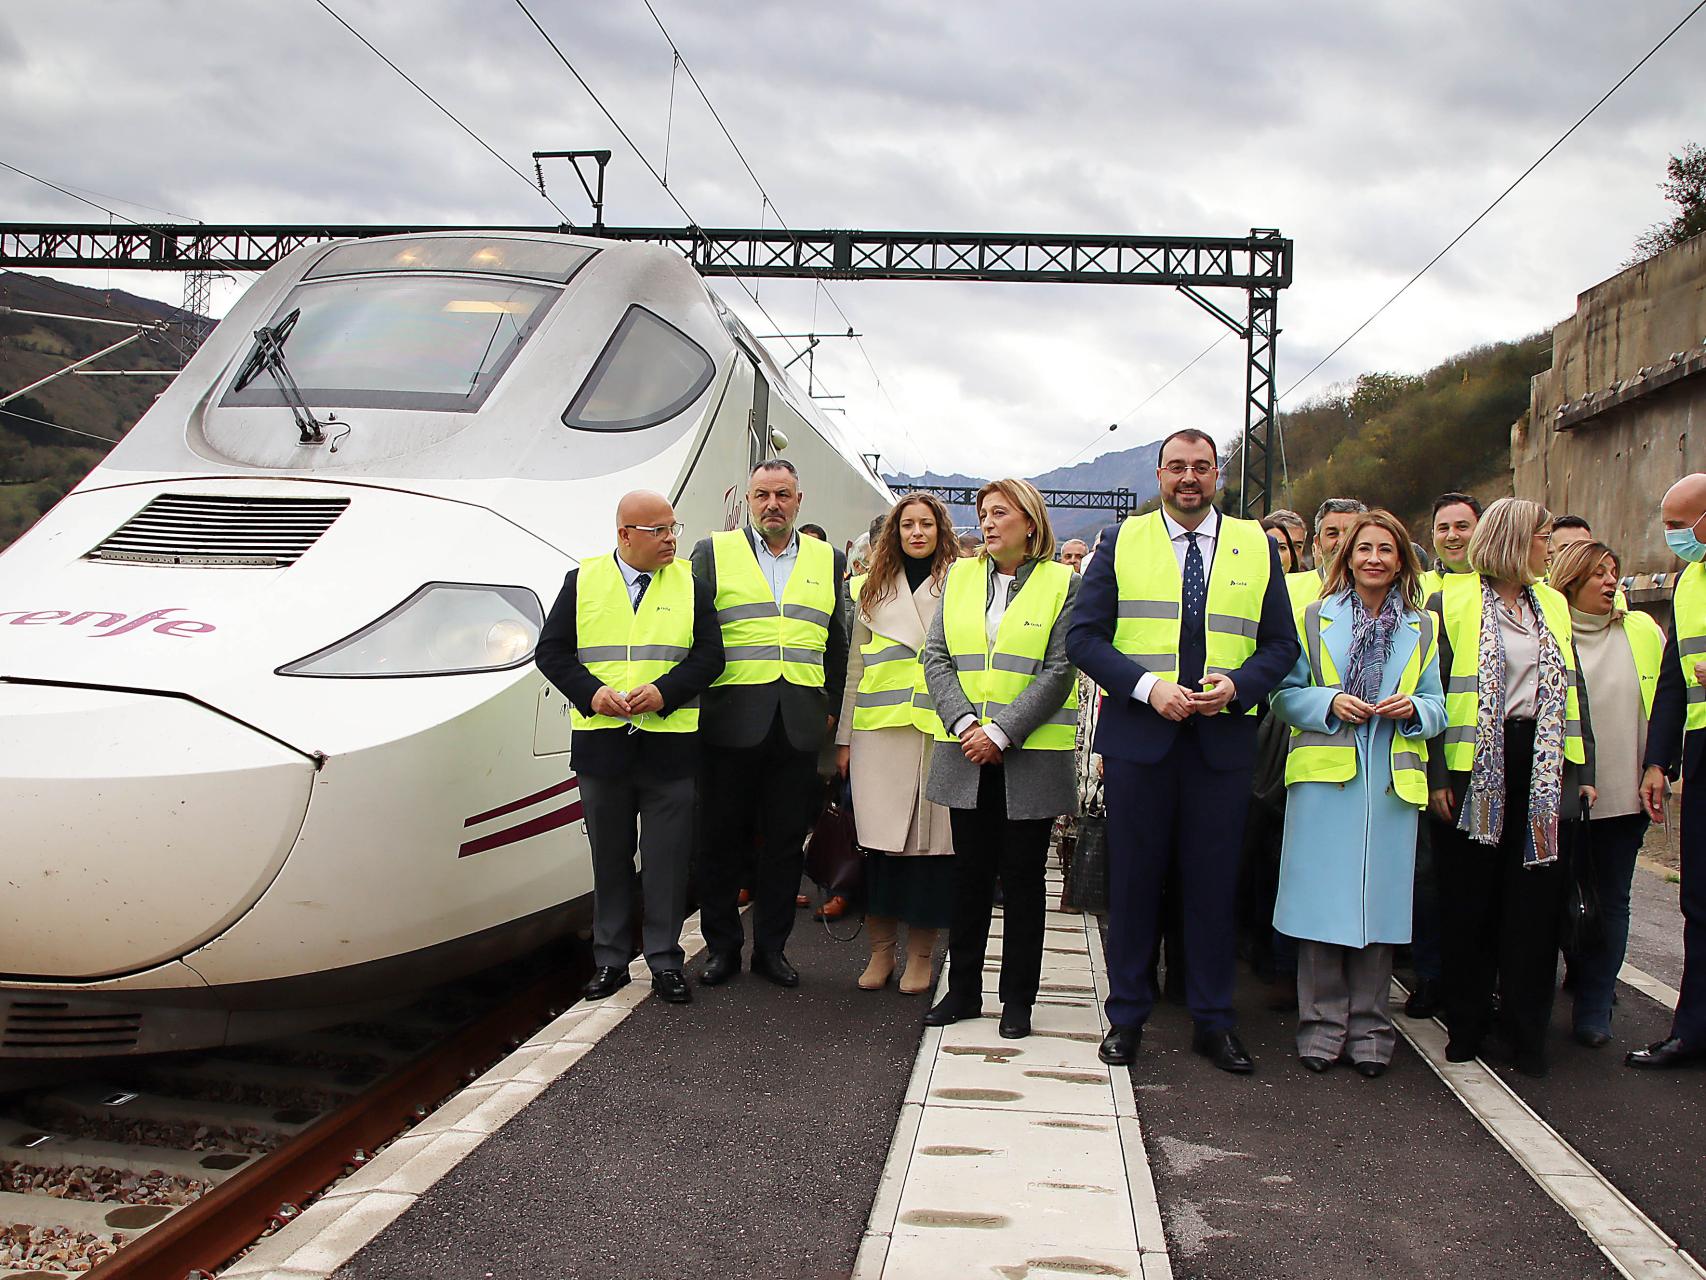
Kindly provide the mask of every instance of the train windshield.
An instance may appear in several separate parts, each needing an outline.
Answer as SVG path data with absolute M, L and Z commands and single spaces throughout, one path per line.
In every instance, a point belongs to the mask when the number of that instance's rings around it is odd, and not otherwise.
M 306 403 L 319 406 L 472 412 L 478 409 L 559 294 L 561 288 L 508 278 L 411 274 L 305 280 L 283 301 L 279 318 L 299 308 L 301 315 L 288 337 L 285 354 Z M 225 393 L 224 406 L 285 406 L 279 386 L 270 379 L 254 379 Z

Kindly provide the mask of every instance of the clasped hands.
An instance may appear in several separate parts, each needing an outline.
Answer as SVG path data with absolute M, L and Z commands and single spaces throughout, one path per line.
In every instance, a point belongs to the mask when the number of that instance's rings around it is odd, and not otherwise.
M 1149 692 L 1149 704 L 1161 717 L 1180 723 L 1193 715 L 1211 716 L 1218 714 L 1230 704 L 1238 694 L 1230 675 L 1223 673 L 1211 673 L 1202 681 L 1205 687 L 1199 691 L 1167 679 L 1157 679 Z
M 968 761 L 980 766 L 987 764 L 998 764 L 1002 762 L 1003 756 L 1002 751 L 989 736 L 983 725 L 975 724 L 965 728 L 959 735 L 959 743 L 963 754 Z
M 661 710 L 664 701 L 655 684 L 649 683 L 638 686 L 624 694 L 606 686 L 601 686 L 592 697 L 591 704 L 594 713 L 624 719 Z
M 1331 703 L 1331 712 L 1338 719 L 1348 724 L 1359 725 L 1377 717 L 1401 721 L 1412 720 L 1415 715 L 1414 703 L 1409 696 L 1395 693 L 1374 704 L 1350 694 L 1341 692 L 1335 695 Z

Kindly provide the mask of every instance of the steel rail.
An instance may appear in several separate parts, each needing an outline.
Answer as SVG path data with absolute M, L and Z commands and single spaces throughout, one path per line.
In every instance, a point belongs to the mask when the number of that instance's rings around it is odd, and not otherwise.
M 468 1083 L 495 1058 L 520 1044 L 556 1011 L 574 1002 L 589 971 L 582 956 L 577 964 L 558 967 L 460 1029 L 341 1108 L 322 1116 L 299 1134 L 121 1248 L 118 1253 L 85 1273 L 93 1280 L 183 1280 L 197 1272 L 210 1275 L 342 1175 L 360 1155 L 401 1134 Z

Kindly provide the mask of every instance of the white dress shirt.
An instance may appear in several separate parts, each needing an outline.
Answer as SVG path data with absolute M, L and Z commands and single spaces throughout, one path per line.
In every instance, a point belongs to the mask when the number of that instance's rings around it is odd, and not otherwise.
M 796 530 L 780 554 L 772 553 L 763 535 L 754 529 L 748 535 L 755 544 L 755 552 L 759 566 L 771 588 L 775 602 L 780 606 L 788 582 L 798 557 L 800 535 Z
M 1217 510 L 1210 506 L 1204 519 L 1194 531 L 1197 536 L 1196 540 L 1203 562 L 1205 587 L 1211 573 L 1217 538 L 1219 517 Z M 1176 522 L 1163 508 L 1161 512 L 1165 528 L 1172 543 L 1182 576 L 1189 547 L 1187 533 L 1192 532 Z M 1139 679 L 1131 695 L 1134 700 L 1147 703 L 1158 679 L 1155 674 L 1146 672 Z

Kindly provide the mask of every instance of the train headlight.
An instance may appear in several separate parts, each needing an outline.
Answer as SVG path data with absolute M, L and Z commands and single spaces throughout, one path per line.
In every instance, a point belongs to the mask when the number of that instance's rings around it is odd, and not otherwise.
M 356 632 L 320 650 L 278 668 L 280 675 L 344 678 L 372 678 L 440 675 L 506 669 L 531 660 L 545 618 L 537 595 L 526 587 L 434 582 L 426 584 L 390 611 Z

